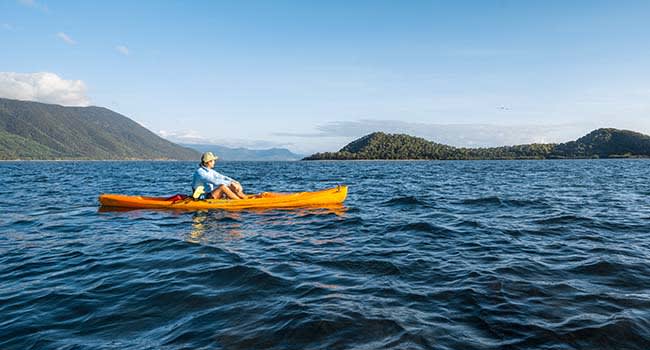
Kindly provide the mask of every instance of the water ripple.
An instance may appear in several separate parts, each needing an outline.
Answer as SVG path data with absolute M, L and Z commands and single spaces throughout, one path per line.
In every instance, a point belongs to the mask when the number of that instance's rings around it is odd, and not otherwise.
M 240 349 L 650 349 L 650 237 L 650 182 L 647 160 L 580 161 L 372 162 L 222 162 L 219 170 L 238 179 L 252 192 L 312 190 L 344 183 L 352 186 L 345 207 L 231 212 L 217 211 L 181 212 L 158 210 L 97 211 L 96 195 L 103 192 L 168 196 L 187 188 L 195 162 L 0 162 L 0 180 L 12 190 L 0 189 L 0 349 L 176 349 L 197 348 Z M 51 183 L 51 192 L 37 193 L 30 184 Z

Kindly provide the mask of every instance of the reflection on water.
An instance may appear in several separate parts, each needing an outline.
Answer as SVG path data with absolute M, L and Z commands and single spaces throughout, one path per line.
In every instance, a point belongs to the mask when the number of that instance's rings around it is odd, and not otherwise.
M 314 207 L 305 207 L 286 209 L 249 209 L 242 211 L 214 210 L 204 211 L 198 211 L 191 213 L 191 230 L 188 234 L 186 240 L 192 243 L 217 243 L 221 241 L 227 241 L 240 239 L 248 235 L 257 234 L 266 234 L 273 237 L 272 230 L 265 232 L 265 229 L 271 227 L 290 226 L 295 223 L 296 218 L 300 218 L 303 223 L 306 219 L 313 216 L 313 221 L 321 220 L 322 216 L 333 215 L 339 219 L 344 218 L 347 209 L 343 204 Z M 324 239 L 321 244 L 328 241 Z
M 193 243 L 215 243 L 240 239 L 248 235 L 257 234 L 274 235 L 273 230 L 265 231 L 268 227 L 281 226 L 292 226 L 297 218 L 302 222 L 313 223 L 322 220 L 324 216 L 332 215 L 339 220 L 344 219 L 348 209 L 342 204 L 331 205 L 276 209 L 246 209 L 237 211 L 231 210 L 204 210 L 192 211 L 173 209 L 146 209 L 103 207 L 98 207 L 98 213 L 115 215 L 133 220 L 163 216 L 167 218 L 171 215 L 180 219 L 190 218 L 191 222 L 187 227 L 191 228 L 186 235 L 186 241 Z
M 343 216 L 347 210 L 344 204 L 334 204 L 330 205 L 326 205 L 308 206 L 292 208 L 283 208 L 277 209 L 273 208 L 255 209 L 257 208 L 234 209 L 215 209 L 216 212 L 234 212 L 232 213 L 243 212 L 261 214 L 280 211 L 290 212 L 294 215 L 302 216 L 312 214 L 320 215 L 323 214 L 333 214 L 339 216 Z M 159 208 L 161 209 L 147 209 L 131 208 L 111 207 L 99 206 L 97 212 L 101 213 L 122 212 L 144 212 L 159 211 L 183 213 L 192 212 L 209 212 L 209 210 L 191 210 L 172 208 L 174 209 Z
M 242 223 L 241 214 L 237 212 L 221 211 L 200 211 L 192 214 L 192 229 L 187 237 L 187 241 L 193 243 L 208 243 L 216 241 L 223 241 L 236 240 L 242 238 L 244 234 L 242 227 Z

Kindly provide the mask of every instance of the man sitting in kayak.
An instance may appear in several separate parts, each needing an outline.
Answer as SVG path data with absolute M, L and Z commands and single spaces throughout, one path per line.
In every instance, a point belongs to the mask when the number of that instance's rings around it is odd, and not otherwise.
M 205 194 L 203 198 L 207 199 L 211 198 L 218 199 L 225 197 L 229 199 L 242 199 L 247 198 L 240 183 L 233 179 L 221 174 L 214 170 L 215 162 L 218 158 L 211 152 L 207 152 L 202 155 L 200 166 L 195 172 L 193 176 L 192 185 L 193 194 L 194 198 L 199 197 L 202 188 Z

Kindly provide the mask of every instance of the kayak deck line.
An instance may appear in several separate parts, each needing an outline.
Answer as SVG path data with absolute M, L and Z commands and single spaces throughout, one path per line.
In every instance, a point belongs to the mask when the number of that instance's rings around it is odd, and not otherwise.
M 115 194 L 100 194 L 99 198 L 100 206 L 105 207 L 147 209 L 184 209 L 188 210 L 207 209 L 250 209 L 308 207 L 333 205 L 343 203 L 347 196 L 347 186 L 341 185 L 336 187 L 312 192 L 281 193 L 277 192 L 264 192 L 248 198 L 236 200 L 222 199 L 214 199 L 196 200 L 190 197 L 182 199 L 171 200 L 167 197 L 134 196 Z

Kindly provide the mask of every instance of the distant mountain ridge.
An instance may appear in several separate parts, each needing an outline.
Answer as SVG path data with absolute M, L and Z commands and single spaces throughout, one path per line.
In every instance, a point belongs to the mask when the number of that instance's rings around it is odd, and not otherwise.
M 597 158 L 650 157 L 650 136 L 627 130 L 622 130 L 611 128 L 602 128 L 593 131 L 575 141 L 557 144 L 533 144 L 509 146 L 482 148 L 460 148 L 437 143 L 418 137 L 402 134 L 388 134 L 381 132 L 375 132 L 360 138 L 350 143 L 337 152 L 315 153 L 304 160 L 321 160 L 412 159 L 448 160 L 493 159 L 564 159 Z
M 182 144 L 183 146 L 194 149 L 200 152 L 205 152 L 210 151 L 217 155 L 221 160 L 232 161 L 293 161 L 302 159 L 304 156 L 296 154 L 284 148 L 275 148 L 258 150 L 243 148 L 232 148 L 223 146 L 207 144 Z
M 160 159 L 191 160 L 198 159 L 200 155 L 197 151 L 177 145 L 160 137 L 134 121 L 120 114 L 102 107 L 66 107 L 57 105 L 0 98 L 0 159 L 37 159 L 41 160 L 56 159 L 82 159 L 105 160 L 136 159 Z

